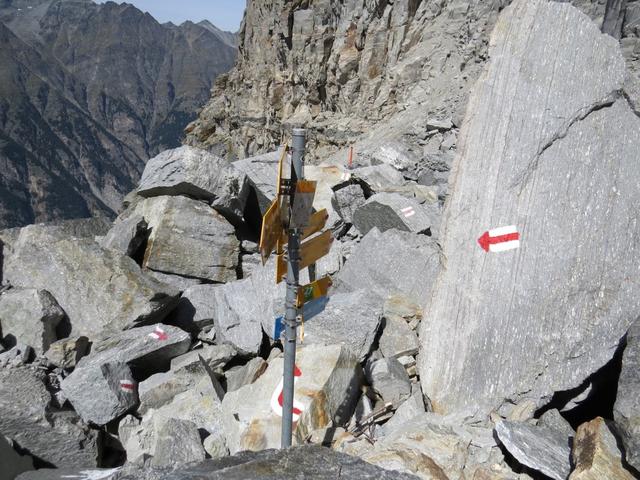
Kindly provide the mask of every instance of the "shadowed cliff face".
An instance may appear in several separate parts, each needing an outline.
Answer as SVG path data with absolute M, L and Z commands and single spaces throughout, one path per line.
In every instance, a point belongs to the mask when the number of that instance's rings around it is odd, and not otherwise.
M 135 187 L 147 159 L 162 150 L 179 145 L 184 128 L 210 96 L 211 83 L 217 75 L 232 67 L 235 57 L 234 36 L 219 30 L 210 23 L 161 24 L 130 5 L 110 2 L 98 5 L 88 0 L 2 0 L 0 8 L 0 227 L 16 226 L 36 222 L 97 215 L 111 216 L 119 208 L 122 197 Z

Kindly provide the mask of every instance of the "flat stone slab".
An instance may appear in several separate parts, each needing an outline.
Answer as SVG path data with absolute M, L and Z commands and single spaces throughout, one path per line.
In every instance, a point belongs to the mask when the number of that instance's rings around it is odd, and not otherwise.
M 441 259 L 438 244 L 427 236 L 392 230 L 381 233 L 376 229 L 372 229 L 355 248 L 334 281 L 335 291 L 351 291 L 363 289 L 385 300 L 391 295 L 402 294 L 420 303 L 429 295 L 441 266 Z
M 568 438 L 561 432 L 543 427 L 534 426 L 518 422 L 501 421 L 494 427 L 498 438 L 503 445 L 515 458 L 518 462 L 555 480 L 566 480 L 571 470 L 570 458 L 571 450 Z
M 441 215 L 440 208 L 437 203 L 420 203 L 416 198 L 408 198 L 398 193 L 378 193 L 369 198 L 364 204 L 357 208 L 353 215 L 353 223 L 358 230 L 364 234 L 368 233 L 374 227 L 383 232 L 390 229 L 394 229 L 416 233 L 431 234 L 437 231 Z
M 460 135 L 441 232 L 443 267 L 432 296 L 424 298 L 429 321 L 423 320 L 419 334 L 422 345 L 418 366 L 422 387 L 437 412 L 466 414 L 485 418 L 505 401 L 516 405 L 526 397 L 541 408 L 555 393 L 575 388 L 612 358 L 623 335 L 639 314 L 640 283 L 629 281 L 640 270 L 640 210 L 640 187 L 637 182 L 640 121 L 620 94 L 626 69 L 616 40 L 600 32 L 595 24 L 570 4 L 532 0 L 517 0 L 503 11 L 492 34 L 487 68 L 475 87 L 468 106 L 469 114 Z M 519 242 L 506 245 L 508 238 L 496 232 L 486 252 L 478 243 L 484 233 L 504 227 L 519 234 Z

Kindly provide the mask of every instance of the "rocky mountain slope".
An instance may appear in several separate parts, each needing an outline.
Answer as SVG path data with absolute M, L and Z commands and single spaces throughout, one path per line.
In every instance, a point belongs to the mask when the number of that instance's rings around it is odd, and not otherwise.
M 141 180 L 112 225 L 93 219 L 0 230 L 0 459 L 19 480 L 58 478 L 152 480 L 163 478 L 390 478 L 497 480 L 631 480 L 640 476 L 640 255 L 639 119 L 634 110 L 632 68 L 623 52 L 635 41 L 602 33 L 600 24 L 567 2 L 515 0 L 500 12 L 487 44 L 487 56 L 470 93 L 459 136 L 446 118 L 422 116 L 429 137 L 454 135 L 458 144 L 449 179 L 426 154 L 413 162 L 387 146 L 387 155 L 346 166 L 334 159 L 305 167 L 305 178 L 317 181 L 313 208 L 326 211 L 326 230 L 311 235 L 334 237 L 329 252 L 316 264 L 316 274 L 333 279 L 328 295 L 305 303 L 296 358 L 294 445 L 289 451 L 275 451 L 280 443 L 284 283 L 275 283 L 276 261 L 272 256 L 263 266 L 256 242 L 261 216 L 276 195 L 277 164 L 283 149 L 233 161 L 189 145 L 163 152 L 147 162 Z M 408 124 L 392 115 L 386 129 L 396 135 Z M 387 145 L 364 135 L 358 144 Z
M 118 209 L 124 195 L 134 188 L 147 159 L 164 149 L 179 145 L 183 129 L 210 95 L 210 87 L 216 76 L 230 68 L 235 58 L 234 35 L 222 32 L 209 23 L 160 24 L 131 5 L 110 2 L 99 5 L 87 0 L 3 0 L 0 4 L 0 165 L 0 226 L 16 226 L 42 221 L 102 215 L 113 216 Z
M 292 126 L 304 125 L 311 130 L 310 159 L 325 160 L 335 154 L 334 159 L 343 163 L 348 159 L 344 147 L 355 146 L 355 163 L 384 162 L 391 158 L 414 163 L 426 158 L 440 170 L 448 168 L 462 121 L 470 89 L 479 76 L 488 57 L 488 39 L 499 13 L 511 1 L 445 0 L 357 1 L 329 0 L 321 2 L 273 0 L 266 2 L 250 2 L 240 34 L 239 55 L 235 68 L 217 81 L 212 98 L 197 120 L 188 127 L 187 143 L 239 158 L 267 151 L 279 144 L 284 132 Z M 635 58 L 638 3 L 615 1 L 607 13 L 617 33 L 625 18 L 623 52 L 632 65 L 629 82 L 638 85 Z M 601 25 L 605 15 L 607 0 L 571 0 L 573 4 Z

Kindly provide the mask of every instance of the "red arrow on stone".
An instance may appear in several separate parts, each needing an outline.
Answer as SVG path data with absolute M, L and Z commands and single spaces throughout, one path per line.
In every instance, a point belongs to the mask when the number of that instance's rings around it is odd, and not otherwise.
M 485 252 L 500 252 L 509 250 L 519 248 L 519 242 L 520 236 L 515 226 L 509 226 L 507 227 L 501 227 L 484 232 L 482 236 L 478 239 L 478 243 Z

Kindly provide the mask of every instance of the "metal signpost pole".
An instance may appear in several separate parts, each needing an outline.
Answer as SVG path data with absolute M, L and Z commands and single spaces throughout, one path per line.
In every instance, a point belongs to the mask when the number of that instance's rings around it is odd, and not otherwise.
M 297 302 L 299 283 L 300 238 L 301 232 L 299 228 L 289 228 L 288 243 L 286 306 L 284 322 L 285 326 L 284 351 L 282 428 L 281 448 L 291 447 L 292 441 L 293 406 L 294 394 L 294 375 L 296 348 L 298 311 Z M 296 186 L 296 181 L 304 179 L 304 156 L 306 131 L 302 129 L 293 129 L 292 155 L 291 166 L 291 181 L 292 199 Z

